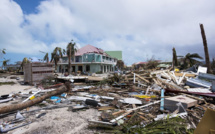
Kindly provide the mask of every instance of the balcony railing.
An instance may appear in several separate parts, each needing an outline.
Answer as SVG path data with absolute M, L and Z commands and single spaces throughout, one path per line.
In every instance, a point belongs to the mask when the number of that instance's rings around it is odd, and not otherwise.
M 71 61 L 71 64 L 84 63 L 99 63 L 112 64 L 116 63 L 117 62 L 106 60 L 102 60 L 102 62 L 94 62 L 96 61 L 88 62 L 75 62 Z M 68 64 L 68 60 L 60 60 L 58 63 Z

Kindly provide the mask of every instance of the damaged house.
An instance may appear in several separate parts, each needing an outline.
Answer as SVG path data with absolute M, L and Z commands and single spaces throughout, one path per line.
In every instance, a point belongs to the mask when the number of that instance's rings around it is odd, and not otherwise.
M 75 52 L 75 57 L 71 59 L 72 72 L 83 72 L 98 73 L 96 72 L 104 73 L 111 72 L 115 71 L 116 64 L 118 59 L 114 57 L 111 56 L 101 49 L 93 46 L 91 45 L 87 45 L 77 50 L 76 54 Z M 66 72 L 68 72 L 68 58 L 67 56 L 63 56 L 59 61 L 57 71 L 61 73 Z

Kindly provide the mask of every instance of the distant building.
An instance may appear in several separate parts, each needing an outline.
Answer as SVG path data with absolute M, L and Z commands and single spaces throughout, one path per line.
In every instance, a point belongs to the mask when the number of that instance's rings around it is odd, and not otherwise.
M 122 51 L 105 51 L 106 53 L 112 57 L 113 57 L 119 60 L 122 60 Z
M 21 66 L 21 60 L 20 62 L 16 62 L 16 64 L 9 64 L 5 66 L 4 65 L 4 70 L 15 71 L 19 70 Z
M 71 60 L 71 68 L 72 72 L 78 72 L 76 71 L 85 72 L 95 73 L 98 72 L 103 72 L 101 73 L 111 72 L 115 70 L 115 67 L 118 59 L 111 56 L 101 49 L 93 46 L 91 45 L 87 45 L 77 50 L 77 52 L 75 54 L 75 60 L 74 62 L 72 57 Z M 63 56 L 60 60 L 58 64 L 57 71 L 60 72 L 68 72 L 68 58 L 67 56 Z

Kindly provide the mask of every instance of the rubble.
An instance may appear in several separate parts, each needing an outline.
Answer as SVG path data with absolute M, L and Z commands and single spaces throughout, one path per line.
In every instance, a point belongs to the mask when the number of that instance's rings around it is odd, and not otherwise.
M 87 82 L 82 85 L 72 83 L 71 79 L 76 77 L 65 76 L 65 81 L 67 81 L 66 88 L 63 83 L 54 83 L 54 85 L 49 85 L 44 88 L 41 84 L 36 87 L 27 89 L 21 93 L 14 93 L 6 95 L 1 95 L 0 116 L 1 120 L 0 133 L 12 131 L 10 132 L 17 133 L 16 128 L 27 126 L 30 126 L 30 129 L 25 128 L 26 132 L 40 132 L 32 128 L 40 119 L 44 120 L 50 118 L 52 125 L 57 125 L 61 119 L 61 115 L 55 114 L 54 111 L 61 111 L 60 113 L 66 122 L 60 123 L 57 127 L 64 124 L 66 129 L 60 129 L 59 132 L 55 130 L 52 131 L 48 129 L 51 125 L 47 124 L 39 127 L 45 129 L 40 131 L 45 133 L 66 133 L 71 132 L 74 127 L 70 129 L 67 125 L 71 125 L 71 121 L 75 119 L 84 118 L 81 122 L 84 126 L 76 129 L 77 134 L 81 128 L 86 133 L 102 132 L 121 133 L 188 133 L 208 131 L 212 132 L 211 128 L 202 129 L 201 126 L 205 124 L 205 118 L 213 118 L 213 114 L 206 112 L 215 110 L 215 105 L 214 81 L 214 75 L 201 74 L 201 69 L 205 72 L 205 68 L 200 68 L 200 73 L 184 71 L 176 72 L 169 69 L 165 70 L 150 70 L 129 72 L 121 75 L 110 75 L 108 78 L 98 82 L 92 83 Z M 193 79 L 201 81 L 206 81 L 211 85 L 201 84 L 197 82 L 191 83 Z M 14 120 L 11 116 L 16 115 Z M 81 113 L 84 115 L 79 116 L 77 115 Z M 58 77 L 61 81 L 62 77 Z M 51 117 L 50 113 L 54 113 Z

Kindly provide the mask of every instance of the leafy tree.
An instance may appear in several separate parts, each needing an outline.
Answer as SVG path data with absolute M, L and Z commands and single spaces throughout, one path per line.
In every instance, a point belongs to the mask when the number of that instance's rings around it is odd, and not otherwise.
M 54 60 L 55 66 L 55 71 L 57 71 L 57 66 L 58 62 L 63 55 L 62 54 L 62 49 L 60 47 L 56 47 L 51 54 L 51 62 L 53 62 Z
M 118 69 L 122 70 L 124 67 L 124 62 L 122 60 L 118 60 L 116 65 L 118 68 Z
M 76 44 L 75 41 L 74 43 L 72 39 L 71 42 L 68 43 L 66 52 L 68 57 L 68 62 L 69 60 L 68 65 L 68 71 L 70 75 L 71 73 L 71 59 L 73 56 L 73 63 L 75 60 L 75 54 L 77 51 L 76 47 L 75 49 Z

